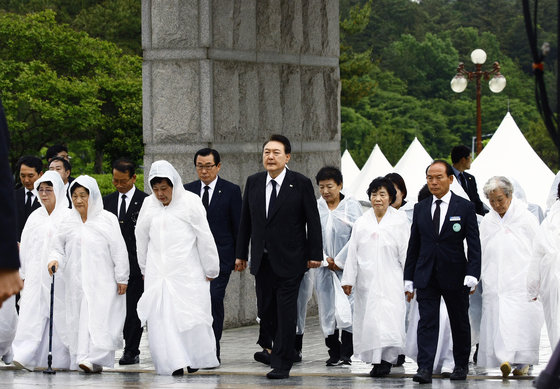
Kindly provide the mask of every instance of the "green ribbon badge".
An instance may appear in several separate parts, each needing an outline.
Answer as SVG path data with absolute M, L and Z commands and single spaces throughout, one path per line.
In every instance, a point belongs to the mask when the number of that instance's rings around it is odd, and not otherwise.
M 452 227 L 454 232 L 459 232 L 461 229 L 461 225 L 458 223 L 454 223 Z

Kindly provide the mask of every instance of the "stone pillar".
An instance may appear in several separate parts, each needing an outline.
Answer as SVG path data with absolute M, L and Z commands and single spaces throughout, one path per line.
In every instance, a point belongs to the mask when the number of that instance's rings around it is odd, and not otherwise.
M 144 51 L 143 76 L 143 136 L 145 144 L 145 170 L 147 174 L 152 162 L 164 158 L 176 167 L 186 183 L 196 178 L 192 157 L 200 147 L 216 148 L 222 156 L 221 176 L 243 187 L 247 176 L 263 169 L 261 161 L 262 144 L 271 133 L 285 134 L 292 143 L 291 169 L 313 177 L 324 164 L 340 166 L 340 82 L 338 62 L 339 50 L 339 0 L 142 0 L 142 43 Z M 253 277 L 246 273 L 233 273 L 226 295 L 226 326 L 254 323 L 256 313 Z

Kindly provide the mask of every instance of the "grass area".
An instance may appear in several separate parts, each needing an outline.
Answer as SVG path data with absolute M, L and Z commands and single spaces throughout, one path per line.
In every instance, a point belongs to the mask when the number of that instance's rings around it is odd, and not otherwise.
M 115 191 L 115 188 L 112 183 L 112 174 L 91 174 L 90 176 L 96 179 L 97 182 L 102 195 L 103 196 L 107 195 Z M 145 189 L 144 188 L 144 174 L 137 174 L 136 187 L 141 190 Z

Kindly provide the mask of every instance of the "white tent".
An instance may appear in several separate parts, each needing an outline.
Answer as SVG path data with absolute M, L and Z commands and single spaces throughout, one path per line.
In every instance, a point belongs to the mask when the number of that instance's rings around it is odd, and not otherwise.
M 394 171 L 402 176 L 406 185 L 408 194 L 407 197 L 407 201 L 416 202 L 419 190 L 426 184 L 426 169 L 433 160 L 421 144 L 416 137 L 415 137 L 409 147 L 395 166 Z
M 391 165 L 386 158 L 377 144 L 376 144 L 368 159 L 362 168 L 359 174 L 355 179 L 349 191 L 346 192 L 358 200 L 365 201 L 369 201 L 366 193 L 370 183 L 375 178 L 379 176 L 383 176 L 392 171 L 393 169 Z
M 348 150 L 345 150 L 341 158 L 341 170 L 343 177 L 343 186 L 347 188 L 351 187 L 355 179 L 359 174 L 360 170 L 354 161 Z
M 487 180 L 493 176 L 499 175 L 514 178 L 524 189 L 528 202 L 538 204 L 545 211 L 548 193 L 555 176 L 554 174 L 539 157 L 529 144 L 519 129 L 510 113 L 508 112 L 489 142 L 472 164 L 469 172 L 475 176 L 481 199 L 486 202 L 482 189 Z

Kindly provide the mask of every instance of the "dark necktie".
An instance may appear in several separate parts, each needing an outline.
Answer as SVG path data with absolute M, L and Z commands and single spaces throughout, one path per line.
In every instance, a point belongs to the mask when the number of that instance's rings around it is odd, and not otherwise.
M 273 209 L 277 197 L 276 184 L 277 184 L 275 180 L 271 180 L 270 182 L 272 186 L 272 190 L 269 202 L 267 217 L 268 217 Z
M 30 191 L 28 191 L 26 195 L 27 195 L 27 199 L 26 200 L 24 209 L 25 211 L 25 215 L 28 216 L 30 215 L 32 206 L 32 199 L 33 193 Z
M 438 199 L 437 201 L 436 199 L 436 208 L 434 212 L 433 219 L 433 224 L 435 235 L 437 236 L 439 235 L 440 223 L 440 214 L 441 212 L 440 205 L 443 201 Z
M 123 221 L 126 214 L 126 196 L 124 193 L 121 198 L 122 199 L 121 202 L 119 214 L 119 221 Z
M 466 180 L 463 173 L 460 173 L 459 176 L 459 180 L 460 178 L 461 185 L 465 191 L 466 193 L 467 191 L 467 185 Z
M 209 203 L 209 191 L 210 187 L 207 185 L 205 186 L 204 187 L 204 192 L 202 198 L 202 202 L 206 210 L 208 209 Z

